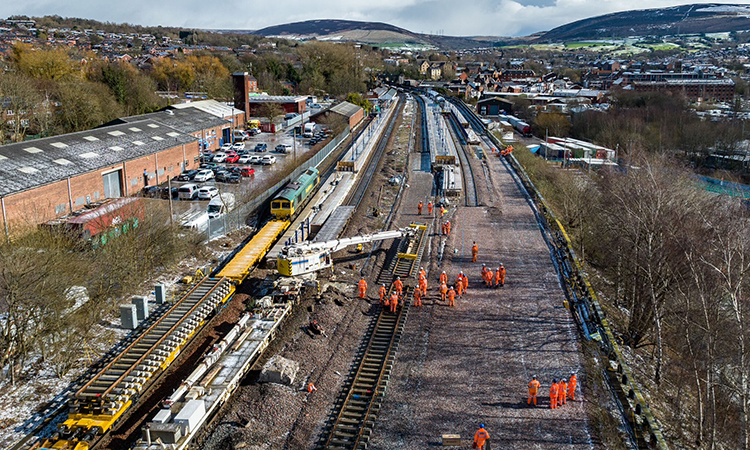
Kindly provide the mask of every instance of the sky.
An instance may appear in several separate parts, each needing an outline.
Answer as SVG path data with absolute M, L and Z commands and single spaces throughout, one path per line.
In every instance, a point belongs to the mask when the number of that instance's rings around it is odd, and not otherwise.
M 273 1 L 245 0 L 126 0 L 35 0 L 13 1 L 7 0 L 0 3 L 0 17 L 6 18 L 12 15 L 43 16 L 54 15 L 92 19 L 104 22 L 123 23 L 147 26 L 167 26 L 206 29 L 232 29 L 255 30 L 274 25 L 316 19 L 338 19 L 383 22 L 404 28 L 413 32 L 461 36 L 523 36 L 585 18 L 626 10 L 656 8 L 695 3 L 717 3 L 716 0 L 687 0 L 683 1 L 657 0 L 471 0 L 467 2 L 457 2 L 453 0 L 277 0 Z M 728 3 L 750 5 L 750 0 L 738 0 Z

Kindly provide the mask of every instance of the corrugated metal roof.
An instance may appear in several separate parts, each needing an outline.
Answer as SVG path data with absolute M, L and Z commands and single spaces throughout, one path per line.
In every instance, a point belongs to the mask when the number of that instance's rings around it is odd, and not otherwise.
M 171 105 L 170 108 L 175 109 L 179 109 L 194 108 L 208 113 L 216 117 L 230 119 L 233 115 L 244 114 L 244 111 L 222 103 L 215 100 L 203 100 L 186 103 Z
M 349 118 L 353 116 L 358 112 L 363 109 L 359 106 L 355 105 L 345 101 L 334 106 L 329 109 L 331 111 Z
M 119 119 L 113 123 L 127 123 L 150 119 L 157 121 L 173 128 L 181 132 L 190 134 L 201 131 L 206 129 L 229 124 L 228 120 L 223 119 L 197 108 L 185 108 L 181 109 L 170 109 L 141 115 L 125 117 Z
M 120 164 L 125 161 L 148 155 L 197 140 L 194 137 L 180 132 L 155 120 L 143 120 L 129 123 L 108 126 L 86 131 L 0 146 L 0 197 L 16 193 L 106 167 Z

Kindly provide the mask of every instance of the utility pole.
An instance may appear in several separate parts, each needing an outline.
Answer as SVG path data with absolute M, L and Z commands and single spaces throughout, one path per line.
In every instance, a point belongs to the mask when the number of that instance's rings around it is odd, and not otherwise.
M 174 226 L 173 217 L 173 204 L 172 197 L 171 182 L 171 178 L 168 174 L 167 182 L 168 194 L 169 205 L 170 215 L 170 226 Z

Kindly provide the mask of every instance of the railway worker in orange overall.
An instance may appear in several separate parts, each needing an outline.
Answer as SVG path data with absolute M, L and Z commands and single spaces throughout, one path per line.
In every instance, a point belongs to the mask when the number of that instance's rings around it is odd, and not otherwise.
M 421 307 L 422 305 L 422 296 L 421 291 L 419 288 L 414 290 L 414 306 L 417 307 Z
M 448 291 L 447 285 L 445 283 L 441 283 L 440 290 L 441 297 L 441 301 L 445 301 Z
M 313 392 L 318 390 L 312 382 L 310 382 L 307 387 L 308 394 Z
M 491 269 L 486 269 L 486 270 L 483 275 L 485 283 L 487 287 L 491 287 L 492 286 L 493 272 Z
M 484 424 L 480 424 L 480 428 L 475 434 L 473 443 L 472 448 L 477 448 L 475 449 L 483 450 L 486 442 L 489 438 L 489 433 L 484 429 Z
M 427 205 L 428 209 L 428 212 L 431 216 L 433 212 L 433 203 L 430 201 L 429 200 Z
M 445 233 L 448 238 L 450 235 L 451 228 L 451 224 L 450 221 L 447 221 L 445 225 L 446 229 L 446 231 Z
M 559 406 L 561 406 L 567 403 L 567 392 L 568 386 L 564 378 L 559 382 L 558 405 Z
M 421 215 L 422 213 L 423 206 L 423 202 L 421 201 L 420 201 L 417 206 L 418 211 L 418 215 Z
M 426 277 L 424 277 L 419 279 L 419 284 L 418 289 L 422 290 L 421 291 L 421 295 L 423 296 L 426 296 L 427 290 L 427 281 Z
M 504 286 L 506 275 L 506 269 L 505 269 L 503 264 L 501 263 L 498 269 L 498 270 L 500 274 L 500 279 L 499 279 L 501 288 L 503 286 Z
M 439 279 L 440 283 L 445 284 L 447 284 L 447 275 L 445 271 L 442 271 L 442 272 Z
M 474 241 L 471 249 L 472 253 L 472 262 L 476 262 L 477 261 L 478 253 L 478 247 L 476 241 Z
M 499 266 L 498 268 L 494 275 L 494 287 L 498 287 L 500 285 L 501 279 L 501 269 Z
M 400 279 L 400 277 L 396 277 L 398 278 L 393 282 L 393 287 L 395 288 L 395 292 L 399 298 L 402 294 L 403 290 L 403 283 Z
M 456 280 L 455 284 L 456 292 L 459 297 L 463 295 L 464 290 L 463 289 L 463 272 L 460 272 L 457 277 Z
M 568 396 L 573 402 L 575 399 L 575 393 L 577 382 L 577 377 L 575 373 L 576 372 L 571 372 L 571 375 L 568 386 Z
M 449 305 L 447 306 L 451 307 L 455 307 L 455 302 L 456 292 L 453 287 L 452 285 L 447 293 Z
M 390 310 L 393 313 L 395 313 L 399 302 L 399 295 L 395 292 L 393 292 L 389 300 Z
M 550 387 L 550 408 L 552 409 L 556 409 L 557 407 L 557 402 L 559 387 L 558 383 L 556 379 L 553 379 L 553 383 Z
M 444 206 L 441 205 L 440 209 L 441 213 L 441 219 L 444 216 L 447 211 Z
M 379 289 L 380 303 L 382 305 L 384 305 L 384 302 L 385 296 L 387 292 L 386 288 L 384 284 L 383 283 Z
M 366 297 L 367 283 L 363 276 L 358 283 L 359 291 L 359 298 L 365 299 L 364 298 Z
M 463 291 L 465 294 L 468 290 L 468 277 L 462 272 L 461 272 L 463 284 Z
M 535 375 L 534 375 L 529 383 L 529 394 L 527 404 L 531 406 L 532 399 L 535 406 L 537 405 L 537 395 L 540 384 Z
M 419 276 L 419 278 L 426 278 L 426 272 L 423 267 L 420 267 Z

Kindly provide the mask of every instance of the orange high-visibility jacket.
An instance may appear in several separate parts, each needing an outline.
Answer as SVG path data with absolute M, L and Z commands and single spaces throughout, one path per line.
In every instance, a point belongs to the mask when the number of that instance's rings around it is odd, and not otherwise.
M 533 380 L 529 382 L 529 394 L 532 395 L 537 395 L 538 388 L 540 387 L 540 384 L 538 380 Z

